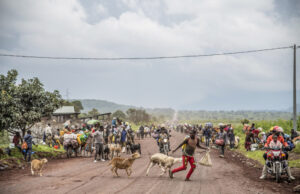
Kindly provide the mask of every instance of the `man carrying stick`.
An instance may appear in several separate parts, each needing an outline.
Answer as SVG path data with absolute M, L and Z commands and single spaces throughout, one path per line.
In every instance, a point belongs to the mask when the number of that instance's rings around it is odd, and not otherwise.
M 188 169 L 187 168 L 187 164 L 189 161 L 191 168 L 186 177 L 185 181 L 190 181 L 190 177 L 196 167 L 194 157 L 193 157 L 196 147 L 203 149 L 207 149 L 207 148 L 200 146 L 199 142 L 200 142 L 199 138 L 196 137 L 196 131 L 194 130 L 193 129 L 190 133 L 190 137 L 186 139 L 174 150 L 171 152 L 173 153 L 178 149 L 184 145 L 185 145 L 184 149 L 182 151 L 183 155 L 182 156 L 182 160 L 183 164 L 182 166 L 171 171 L 172 170 L 169 170 L 169 174 L 170 178 L 173 178 L 173 174 L 180 171 Z

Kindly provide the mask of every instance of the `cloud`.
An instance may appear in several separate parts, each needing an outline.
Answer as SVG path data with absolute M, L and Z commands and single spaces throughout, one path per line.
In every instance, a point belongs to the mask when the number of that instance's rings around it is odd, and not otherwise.
M 0 1 L 0 51 L 6 53 L 15 53 L 31 55 L 52 56 L 87 57 L 127 57 L 164 56 L 194 54 L 203 54 L 227 51 L 235 51 L 291 45 L 295 43 L 300 43 L 300 18 L 296 11 L 288 17 L 282 17 L 283 12 L 278 11 L 278 2 L 270 0 L 262 1 L 241 1 L 235 0 L 221 1 L 217 0 L 203 1 L 190 0 L 138 1 L 133 0 L 113 1 L 78 1 L 73 0 L 61 1 L 7 1 Z M 174 107 L 183 108 L 189 105 L 196 109 L 208 104 L 213 107 L 222 107 L 222 95 L 234 95 L 238 93 L 244 93 L 245 99 L 252 100 L 245 96 L 252 92 L 260 94 L 263 101 L 267 101 L 271 94 L 276 93 L 275 100 L 266 103 L 266 107 L 288 106 L 290 102 L 286 101 L 286 93 L 291 91 L 292 55 L 292 50 L 282 50 L 260 53 L 246 54 L 205 58 L 155 61 L 58 61 L 0 58 L 2 73 L 14 67 L 19 70 L 23 77 L 38 76 L 49 89 L 60 89 L 63 93 L 68 87 L 72 98 L 96 98 L 116 101 L 122 103 L 152 107 Z M 228 99 L 228 103 L 237 108 L 244 107 L 242 99 L 236 106 L 237 101 Z M 249 109 L 259 107 L 263 104 L 255 105 L 255 100 L 249 105 Z M 212 97 L 215 101 L 215 106 L 207 99 Z

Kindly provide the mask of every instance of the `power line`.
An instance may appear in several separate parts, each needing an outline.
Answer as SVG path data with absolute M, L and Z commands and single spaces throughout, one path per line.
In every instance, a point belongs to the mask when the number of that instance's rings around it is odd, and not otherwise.
M 0 53 L 0 57 L 6 57 L 25 58 L 43 59 L 47 59 L 62 60 L 60 59 L 67 60 L 152 60 L 167 59 L 188 58 L 208 57 L 225 55 L 229 55 L 242 54 L 259 52 L 270 51 L 286 49 L 293 48 L 293 46 L 284 46 L 286 47 L 267 48 L 263 49 L 249 50 L 245 51 L 229 52 L 218 53 L 204 54 L 188 55 L 168 56 L 147 57 L 58 57 L 44 56 L 26 55 L 12 54 L 8 54 Z

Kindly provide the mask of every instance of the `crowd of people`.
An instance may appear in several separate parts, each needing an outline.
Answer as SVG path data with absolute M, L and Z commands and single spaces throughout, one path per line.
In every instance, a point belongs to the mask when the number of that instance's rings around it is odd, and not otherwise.
M 290 134 L 284 133 L 284 131 L 282 127 L 278 126 L 271 127 L 267 133 L 263 131 L 264 130 L 260 127 L 256 128 L 255 123 L 254 124 L 253 122 L 251 126 L 246 124 L 244 126 L 243 131 L 246 135 L 245 140 L 245 149 L 248 151 L 253 151 L 257 149 L 262 149 L 266 143 L 268 138 L 272 135 L 275 131 L 279 133 L 280 135 L 288 145 L 288 148 L 286 148 L 287 151 L 291 151 L 295 148 L 295 144 L 300 141 L 300 134 L 296 131 L 293 129 L 291 129 Z
M 233 149 L 239 145 L 239 137 L 235 136 L 233 125 L 220 123 L 215 128 L 210 121 L 204 125 L 191 125 L 186 123 L 182 125 L 171 125 L 167 127 L 163 124 L 157 126 L 153 125 L 142 125 L 134 132 L 129 123 L 120 121 L 114 117 L 111 122 L 105 122 L 101 124 L 98 122 L 91 125 L 83 123 L 80 127 L 66 124 L 63 129 L 57 129 L 54 131 L 49 123 L 44 131 L 43 138 L 44 143 L 55 148 L 62 146 L 67 150 L 70 145 L 74 153 L 81 152 L 87 152 L 91 155 L 94 151 L 94 162 L 99 160 L 104 161 L 109 158 L 104 157 L 105 150 L 112 144 L 119 145 L 123 153 L 128 146 L 135 145 L 135 139 L 143 140 L 144 138 L 151 137 L 155 139 L 160 152 L 162 147 L 162 140 L 167 137 L 168 141 L 169 151 L 171 151 L 170 142 L 170 131 L 167 129 L 172 129 L 178 132 L 185 133 L 186 135 L 182 142 L 173 151 L 172 153 L 182 147 L 182 155 L 183 165 L 180 167 L 169 172 L 171 179 L 173 174 L 186 169 L 188 162 L 192 166 L 185 179 L 188 181 L 195 168 L 193 155 L 196 148 L 207 149 L 210 147 L 216 147 L 220 153 L 219 157 L 224 158 L 226 145 L 228 145 L 229 149 Z M 285 133 L 281 127 L 277 126 L 272 127 L 266 134 L 261 127 L 256 128 L 255 124 L 250 125 L 244 125 L 243 131 L 245 134 L 245 149 L 252 152 L 254 148 L 268 149 L 276 147 L 282 148 L 285 155 L 285 160 L 288 161 L 288 151 L 290 151 L 295 147 L 295 143 L 300 141 L 300 134 L 296 131 L 292 129 L 290 135 Z M 23 139 L 17 131 L 12 141 L 15 145 L 24 155 L 24 160 L 30 162 L 31 158 L 33 139 L 29 129 Z M 266 161 L 262 173 L 261 179 L 266 178 L 268 161 L 266 152 L 263 156 Z M 290 179 L 294 179 L 290 171 L 289 167 L 287 167 L 287 173 Z M 205 147 L 200 146 L 200 143 L 204 143 Z M 285 166 L 288 166 L 287 161 Z
M 289 156 L 288 152 L 293 150 L 295 148 L 295 144 L 300 141 L 300 135 L 293 129 L 291 129 L 291 135 L 284 133 L 283 128 L 279 126 L 275 126 L 270 128 L 269 132 L 265 133 L 261 127 L 256 128 L 255 123 L 250 126 L 245 124 L 243 130 L 246 134 L 245 143 L 245 149 L 248 151 L 255 151 L 256 149 L 267 150 L 263 155 L 263 157 L 266 161 L 264 166 L 262 172 L 260 179 L 265 179 L 267 174 L 267 168 L 271 166 L 270 162 L 267 158 L 267 154 L 269 153 L 269 150 L 282 150 L 284 158 L 283 159 L 283 166 L 286 170 L 288 176 L 290 180 L 296 179 L 292 175 L 287 161 Z

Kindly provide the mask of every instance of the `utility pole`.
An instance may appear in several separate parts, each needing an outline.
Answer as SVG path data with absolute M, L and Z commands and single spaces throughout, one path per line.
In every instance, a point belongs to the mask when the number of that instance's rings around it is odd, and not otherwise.
M 69 100 L 69 91 L 67 87 L 66 94 L 66 99 Z
M 297 48 L 295 43 L 294 46 L 294 51 L 293 68 L 293 126 L 294 130 L 297 130 L 297 109 L 296 92 L 296 50 Z

